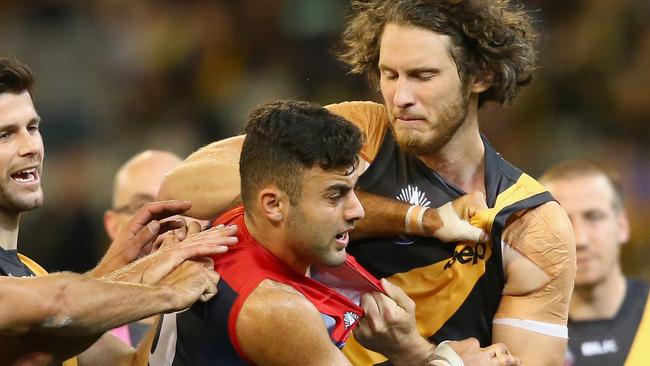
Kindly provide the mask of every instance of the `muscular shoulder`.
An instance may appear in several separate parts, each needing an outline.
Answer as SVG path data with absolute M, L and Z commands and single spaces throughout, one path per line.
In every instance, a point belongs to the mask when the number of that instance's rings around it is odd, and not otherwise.
M 300 365 L 317 364 L 314 360 L 323 357 L 341 357 L 330 352 L 339 352 L 333 345 L 330 340 L 323 321 L 314 305 L 301 294 L 290 286 L 266 279 L 251 293 L 243 305 L 238 317 L 236 330 L 238 342 L 248 358 L 256 364 Z
M 214 142 L 204 146 L 189 156 L 184 162 L 184 164 L 192 163 L 197 161 L 217 159 L 217 160 L 232 159 L 238 161 L 245 135 L 239 135 Z
M 329 111 L 342 117 L 353 123 L 362 130 L 365 138 L 361 153 L 362 158 L 368 162 L 372 162 L 376 156 L 382 141 L 388 129 L 389 123 L 388 115 L 384 105 L 367 101 L 359 101 L 357 102 L 346 102 L 325 106 Z
M 554 252 L 558 250 L 565 254 L 567 249 L 574 246 L 574 239 L 571 224 L 566 213 L 557 202 L 552 201 L 527 211 L 508 224 L 503 235 L 504 240 L 516 248 L 523 244 L 531 245 L 535 251 L 544 252 L 550 251 Z
M 368 101 L 354 101 L 352 102 L 345 102 L 327 105 L 325 108 L 331 112 L 345 118 L 358 126 L 362 128 L 372 122 L 381 122 L 385 123 L 387 119 L 386 109 L 384 105 Z
M 575 250 L 574 239 L 570 222 L 566 214 L 557 202 L 548 202 L 536 208 L 527 211 L 511 222 L 504 231 L 503 238 L 506 245 L 504 249 L 504 264 L 507 271 L 509 286 L 515 293 L 519 293 L 534 290 L 541 287 L 567 270 L 569 266 L 575 266 Z

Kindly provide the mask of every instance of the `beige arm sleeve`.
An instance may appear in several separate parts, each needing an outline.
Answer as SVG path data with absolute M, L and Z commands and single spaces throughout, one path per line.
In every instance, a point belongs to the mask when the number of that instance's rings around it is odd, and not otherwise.
M 517 286 L 518 290 L 504 295 L 495 318 L 512 318 L 566 325 L 568 317 L 568 308 L 576 272 L 575 244 L 570 222 L 564 210 L 555 202 L 550 202 L 528 211 L 509 225 L 502 236 L 504 242 L 524 257 L 547 276 L 543 283 L 530 283 L 528 289 L 524 284 Z M 524 266 L 510 266 L 509 263 L 504 263 L 506 270 L 506 288 L 510 282 L 531 278 L 530 273 L 534 268 Z

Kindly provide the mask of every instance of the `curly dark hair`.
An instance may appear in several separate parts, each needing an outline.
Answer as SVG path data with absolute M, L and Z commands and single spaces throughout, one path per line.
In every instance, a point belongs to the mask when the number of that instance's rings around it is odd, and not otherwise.
M 296 204 L 301 196 L 303 171 L 317 165 L 325 171 L 343 168 L 356 167 L 358 160 L 357 156 L 362 146 L 362 133 L 357 127 L 343 118 L 333 114 L 324 108 L 312 103 L 297 101 L 276 101 L 258 107 L 250 114 L 245 129 L 246 136 L 243 144 L 240 160 L 241 194 L 245 207 L 250 208 L 259 189 L 270 183 L 275 184 L 288 195 L 292 204 Z
M 27 66 L 15 60 L 4 58 L 0 58 L 0 93 L 19 93 L 25 91 L 31 92 L 31 88 L 34 81 L 33 75 Z
M 479 95 L 479 106 L 489 99 L 502 104 L 511 102 L 517 94 L 520 87 L 527 85 L 531 81 L 536 62 L 535 45 L 538 35 L 532 24 L 532 17 L 519 5 L 514 4 L 509 0 L 353 0 L 352 5 L 352 13 L 347 20 L 342 37 L 342 48 L 338 55 L 340 59 L 351 67 L 351 73 L 367 73 L 372 83 L 376 86 L 380 75 L 378 69 L 380 39 L 386 24 L 391 23 L 418 27 L 451 37 L 450 55 L 457 67 L 463 86 L 467 86 L 471 76 L 493 75 L 492 87 Z

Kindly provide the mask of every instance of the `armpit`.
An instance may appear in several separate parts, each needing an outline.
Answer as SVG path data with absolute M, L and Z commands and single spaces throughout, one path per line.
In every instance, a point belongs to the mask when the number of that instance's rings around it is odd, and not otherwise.
M 575 260 L 575 244 L 570 222 L 562 208 L 555 202 L 549 202 L 537 208 L 530 210 L 510 224 L 504 232 L 503 239 L 512 248 L 532 263 L 549 278 L 545 283 L 533 283 L 529 291 L 505 292 L 495 318 L 512 318 L 523 319 L 561 324 L 565 324 L 568 316 L 568 307 L 574 281 L 576 265 Z M 520 288 L 529 274 L 517 267 L 509 267 L 510 262 L 504 261 L 504 265 L 507 270 L 508 282 L 518 282 Z

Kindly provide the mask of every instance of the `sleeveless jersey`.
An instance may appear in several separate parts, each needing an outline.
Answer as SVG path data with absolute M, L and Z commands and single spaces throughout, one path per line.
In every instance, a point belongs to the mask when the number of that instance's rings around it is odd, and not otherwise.
M 0 276 L 19 277 L 27 277 L 47 275 L 47 271 L 34 261 L 27 257 L 19 253 L 15 250 L 6 250 L 0 247 Z M 62 363 L 62 366 L 77 366 L 76 356 Z
M 321 314 L 326 325 L 332 341 L 337 347 L 341 348 L 363 314 L 362 308 L 338 291 L 300 273 L 296 273 L 269 252 L 252 237 L 245 226 L 243 206 L 239 206 L 220 217 L 214 224 L 238 224 L 238 244 L 231 246 L 225 254 L 214 257 L 215 269 L 221 276 L 218 286 L 218 293 L 207 303 L 196 302 L 189 310 L 171 315 L 165 315 L 161 324 L 160 336 L 156 337 L 149 362 L 151 366 L 168 365 L 180 366 L 185 365 L 199 366 L 216 365 L 243 365 L 251 363 L 240 347 L 236 335 L 236 326 L 239 312 L 249 294 L 264 280 L 268 279 L 291 286 L 311 301 Z M 338 272 L 356 279 L 357 282 L 376 291 L 381 291 L 380 283 L 359 266 L 353 257 L 349 256 L 344 264 L 336 268 Z M 319 270 L 318 276 L 327 279 L 331 273 Z
M 393 283 L 401 287 L 416 302 L 416 316 L 419 332 L 437 344 L 445 340 L 458 340 L 475 336 L 483 347 L 492 343 L 492 320 L 498 308 L 505 281 L 502 260 L 501 237 L 509 217 L 515 212 L 536 207 L 554 199 L 551 195 L 537 182 L 503 159 L 482 136 L 485 149 L 485 182 L 487 206 L 494 209 L 488 226 L 492 244 L 454 243 L 445 243 L 433 238 L 406 236 L 373 238 L 351 243 L 348 250 L 371 273 L 379 278 L 386 277 Z M 365 191 L 400 200 L 411 204 L 434 208 L 460 197 L 466 193 L 443 178 L 418 159 L 401 151 L 390 132 L 375 129 L 374 133 L 383 133 L 383 140 L 374 159 L 359 180 L 358 186 Z M 355 365 L 371 365 L 387 360 L 383 356 L 364 349 L 353 338 L 343 350 Z M 387 121 L 382 128 L 389 129 Z
M 650 343 L 650 304 L 648 300 L 649 285 L 636 280 L 627 279 L 627 288 L 624 300 L 615 317 L 610 319 L 576 321 L 569 319 L 569 340 L 565 365 L 570 366 L 594 365 L 605 366 L 638 366 L 647 365 L 650 360 L 650 351 L 648 347 Z

